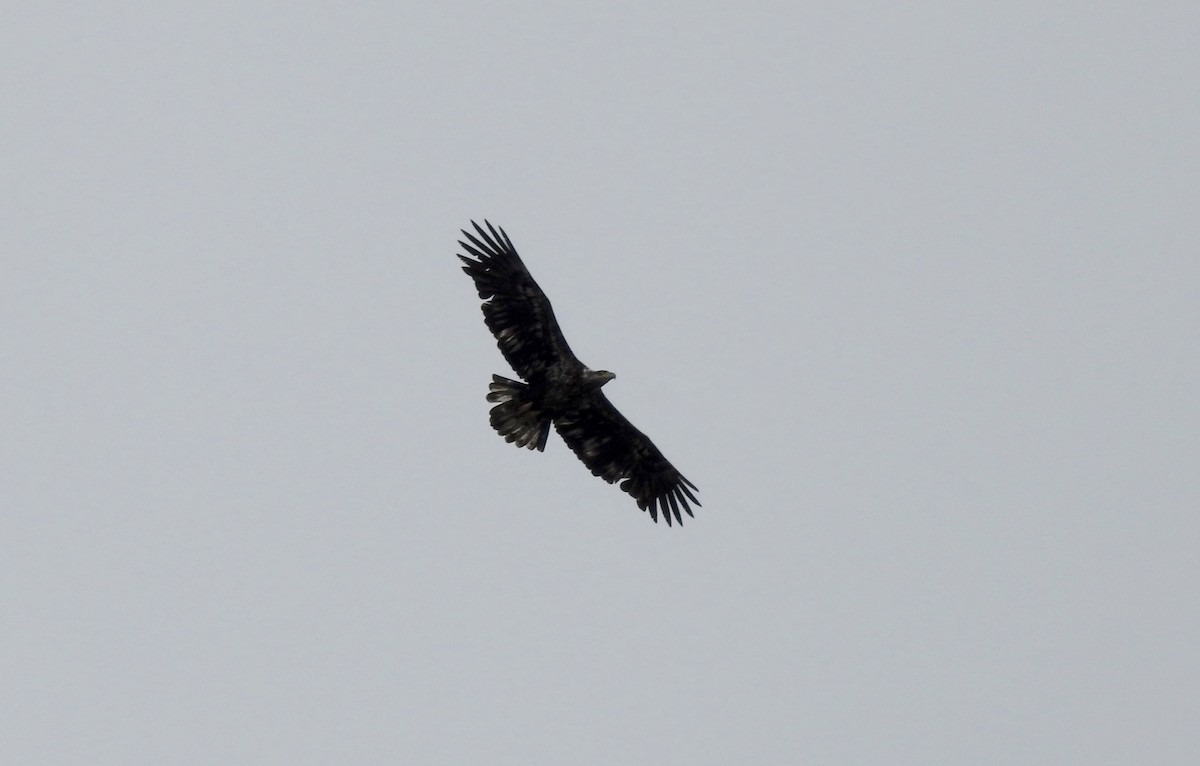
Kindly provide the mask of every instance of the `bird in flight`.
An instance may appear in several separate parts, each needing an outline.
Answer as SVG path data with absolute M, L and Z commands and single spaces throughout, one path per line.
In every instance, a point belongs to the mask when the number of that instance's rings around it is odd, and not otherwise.
M 551 423 L 568 446 L 594 475 L 621 486 L 656 523 L 660 512 L 669 526 L 673 520 L 682 524 L 681 510 L 693 517 L 689 502 L 701 506 L 692 491 L 699 489 L 670 464 L 654 444 L 611 404 L 600 388 L 616 376 L 609 371 L 588 369 L 572 352 L 556 320 L 550 302 L 519 257 L 503 228 L 495 227 L 485 220 L 486 230 L 472 220 L 475 235 L 463 229 L 464 241 L 458 241 L 468 255 L 459 255 L 479 294 L 485 321 L 506 360 L 523 382 L 494 374 L 486 399 L 496 404 L 490 410 L 490 424 L 507 442 L 544 452 Z

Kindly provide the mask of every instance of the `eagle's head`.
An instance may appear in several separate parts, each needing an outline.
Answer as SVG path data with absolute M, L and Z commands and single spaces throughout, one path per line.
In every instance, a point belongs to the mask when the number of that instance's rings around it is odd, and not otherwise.
M 584 371 L 583 380 L 588 387 L 598 389 L 608 382 L 616 377 L 615 373 L 604 370 L 592 370 L 588 369 Z

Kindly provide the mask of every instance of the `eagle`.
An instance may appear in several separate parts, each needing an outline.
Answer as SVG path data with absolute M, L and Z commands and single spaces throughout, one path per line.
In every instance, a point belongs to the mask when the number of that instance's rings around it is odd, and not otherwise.
M 593 474 L 629 493 L 657 524 L 659 512 L 670 526 L 673 518 L 682 525 L 681 510 L 694 517 L 689 502 L 701 506 L 692 491 L 699 489 L 670 464 L 657 447 L 613 406 L 600 389 L 616 376 L 610 371 L 589 369 L 572 352 L 556 320 L 551 304 L 519 257 L 506 232 L 485 220 L 486 230 L 472 220 L 475 235 L 462 229 L 463 271 L 471 277 L 481 299 L 485 323 L 495 338 L 502 354 L 523 382 L 493 374 L 486 400 L 494 403 L 489 416 L 492 427 L 511 444 L 544 452 L 551 423 L 568 446 Z

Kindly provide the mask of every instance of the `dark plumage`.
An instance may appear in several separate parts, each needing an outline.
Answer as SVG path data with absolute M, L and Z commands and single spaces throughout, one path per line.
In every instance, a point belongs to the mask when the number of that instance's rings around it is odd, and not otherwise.
M 524 382 L 493 375 L 487 399 L 495 404 L 490 413 L 490 424 L 511 444 L 544 451 L 551 423 L 580 460 L 597 476 L 621 486 L 656 523 L 660 511 L 669 526 L 673 519 L 682 524 L 681 510 L 692 516 L 689 501 L 700 506 L 692 491 L 698 488 L 681 475 L 644 434 L 634 427 L 607 399 L 599 388 L 616 376 L 607 371 L 592 371 L 573 355 L 556 321 L 551 304 L 525 267 L 504 230 L 485 221 L 487 231 L 472 221 L 477 236 L 464 230 L 465 241 L 458 242 L 469 255 L 459 255 L 478 290 L 486 323 L 506 359 Z

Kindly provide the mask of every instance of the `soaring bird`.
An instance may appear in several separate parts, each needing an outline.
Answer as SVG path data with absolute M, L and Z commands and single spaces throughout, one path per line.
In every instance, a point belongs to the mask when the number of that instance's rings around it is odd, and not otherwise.
M 484 318 L 506 360 L 523 382 L 494 374 L 486 399 L 496 404 L 490 410 L 490 425 L 511 444 L 544 452 L 551 423 L 569 447 L 593 474 L 629 493 L 656 523 L 660 512 L 669 526 L 673 519 L 682 524 L 681 510 L 693 517 L 689 502 L 701 506 L 692 491 L 699 489 L 668 462 L 658 448 L 611 404 L 600 388 L 616 376 L 609 371 L 588 369 L 571 351 L 555 317 L 550 302 L 519 257 L 506 232 L 484 220 L 487 229 L 472 221 L 475 234 L 462 230 L 466 241 L 458 241 L 467 254 L 458 256 L 465 264 L 462 270 L 472 278 L 481 299 Z

